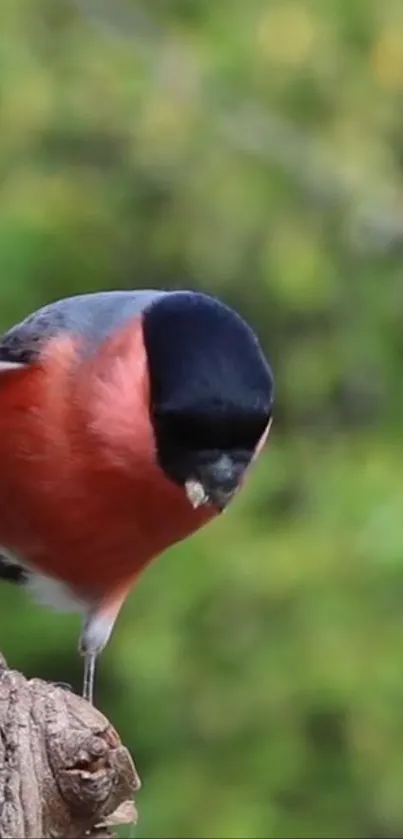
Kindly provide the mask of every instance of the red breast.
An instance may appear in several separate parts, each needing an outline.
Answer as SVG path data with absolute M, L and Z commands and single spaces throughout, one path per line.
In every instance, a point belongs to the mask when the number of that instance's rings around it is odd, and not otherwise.
M 215 514 L 214 508 L 207 506 L 193 510 L 183 491 L 166 477 L 157 463 L 155 442 L 149 415 L 149 378 L 141 325 L 138 321 L 104 344 L 92 358 L 81 359 L 77 345 L 70 336 L 61 336 L 49 343 L 38 365 L 4 376 L 0 389 L 0 542 L 46 574 L 57 577 L 79 591 L 91 596 L 104 595 L 135 577 L 152 558 L 201 527 Z

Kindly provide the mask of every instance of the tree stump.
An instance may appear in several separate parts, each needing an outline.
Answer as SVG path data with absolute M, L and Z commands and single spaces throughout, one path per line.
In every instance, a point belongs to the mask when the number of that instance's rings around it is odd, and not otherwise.
M 115 836 L 110 831 L 114 825 L 134 823 L 137 816 L 132 796 L 141 786 L 133 761 L 113 727 L 99 711 L 71 692 L 38 679 L 27 680 L 22 674 L 8 669 L 4 659 L 0 656 L 0 839 L 80 839 L 84 837 L 98 839 Z

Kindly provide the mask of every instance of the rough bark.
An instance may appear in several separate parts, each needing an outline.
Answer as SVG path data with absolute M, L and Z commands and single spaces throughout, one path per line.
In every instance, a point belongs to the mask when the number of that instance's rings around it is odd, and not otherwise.
M 10 670 L 1 656 L 0 664 L 0 839 L 70 839 L 111 837 L 110 826 L 136 822 L 136 812 L 132 798 L 141 785 L 132 760 L 109 721 L 96 709 L 71 692 L 38 679 L 28 680 L 20 673 Z

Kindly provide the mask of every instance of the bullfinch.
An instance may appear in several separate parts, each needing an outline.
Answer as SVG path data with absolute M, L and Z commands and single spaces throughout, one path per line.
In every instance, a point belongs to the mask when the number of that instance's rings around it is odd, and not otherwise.
M 80 611 L 84 618 L 78 647 L 84 658 L 83 696 L 92 703 L 96 660 L 108 641 L 123 602 L 145 566 L 165 550 L 195 532 L 225 509 L 241 486 L 249 468 L 265 443 L 271 425 L 273 401 L 273 374 L 255 334 L 241 316 L 214 296 L 194 291 L 133 290 L 82 294 L 50 303 L 8 330 L 0 339 L 0 577 L 27 586 L 41 602 L 54 608 Z

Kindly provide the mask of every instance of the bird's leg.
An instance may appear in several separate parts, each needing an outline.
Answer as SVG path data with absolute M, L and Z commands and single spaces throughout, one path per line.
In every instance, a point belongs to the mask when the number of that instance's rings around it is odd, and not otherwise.
M 96 667 L 97 653 L 86 653 L 84 656 L 84 667 L 83 690 L 83 698 L 93 705 L 94 691 L 94 687 Z
M 99 609 L 95 609 L 90 611 L 87 615 L 79 641 L 79 652 L 84 658 L 83 697 L 93 705 L 95 675 L 97 658 L 106 645 L 113 629 L 114 621 L 110 614 Z
M 81 634 L 79 642 L 79 651 L 84 658 L 83 698 L 93 705 L 95 675 L 97 659 L 107 644 L 111 635 L 118 613 L 130 586 L 126 585 L 115 591 L 113 596 L 99 602 L 88 611 Z

